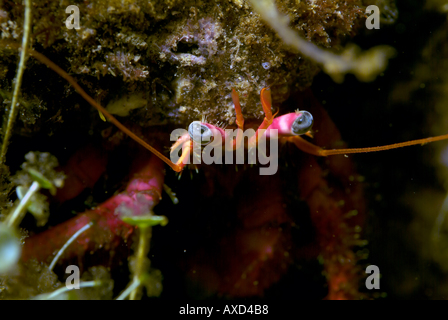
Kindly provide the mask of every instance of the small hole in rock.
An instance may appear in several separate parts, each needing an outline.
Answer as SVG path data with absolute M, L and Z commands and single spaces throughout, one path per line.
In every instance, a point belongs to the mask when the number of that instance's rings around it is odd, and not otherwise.
M 177 44 L 177 50 L 176 52 L 173 48 L 172 50 L 173 52 L 182 53 L 195 54 L 199 47 L 197 44 L 193 43 L 189 43 L 182 41 Z

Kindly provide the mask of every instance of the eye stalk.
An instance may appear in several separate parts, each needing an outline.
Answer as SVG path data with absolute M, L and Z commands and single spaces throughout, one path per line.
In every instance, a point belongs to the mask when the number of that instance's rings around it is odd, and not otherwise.
M 311 130 L 314 120 L 313 121 L 313 116 L 307 111 L 300 111 L 297 117 L 294 121 L 291 127 L 291 132 L 295 135 L 301 135 L 306 133 Z
M 212 130 L 205 125 L 203 124 L 199 121 L 194 121 L 189 125 L 188 132 L 191 138 L 194 141 L 202 145 L 206 145 L 210 143 L 213 139 L 213 134 Z

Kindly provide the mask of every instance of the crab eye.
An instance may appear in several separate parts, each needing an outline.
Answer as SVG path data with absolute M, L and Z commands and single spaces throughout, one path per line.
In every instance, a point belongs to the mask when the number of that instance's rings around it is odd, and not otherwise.
M 203 145 L 205 145 L 212 141 L 213 135 L 212 131 L 206 126 L 200 123 L 202 122 L 198 121 L 194 121 L 189 125 L 188 132 L 190 136 L 194 141 Z
M 299 135 L 307 133 L 312 128 L 313 124 L 313 116 L 307 111 L 301 111 L 300 114 L 295 120 L 292 125 L 291 130 L 294 135 Z

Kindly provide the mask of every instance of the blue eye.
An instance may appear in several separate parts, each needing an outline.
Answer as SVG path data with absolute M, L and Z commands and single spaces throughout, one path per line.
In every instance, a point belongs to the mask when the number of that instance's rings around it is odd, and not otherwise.
M 307 133 L 312 128 L 314 120 L 313 121 L 313 116 L 307 111 L 300 111 L 300 115 L 296 118 L 292 125 L 291 130 L 294 135 L 299 135 Z
M 206 126 L 200 123 L 202 122 L 198 121 L 194 121 L 189 125 L 188 132 L 190 136 L 194 141 L 203 145 L 205 145 L 212 141 L 213 135 L 212 131 Z

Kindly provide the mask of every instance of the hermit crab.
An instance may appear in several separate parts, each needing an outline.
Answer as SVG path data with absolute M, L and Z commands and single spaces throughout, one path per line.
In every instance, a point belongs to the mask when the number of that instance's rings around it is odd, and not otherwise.
M 207 224 L 216 226 L 224 222 L 223 210 L 234 210 L 234 216 L 225 224 L 233 231 L 225 232 L 218 228 L 211 234 L 200 234 L 201 223 L 193 219 L 169 216 L 179 236 L 189 238 L 192 231 L 196 238 L 181 244 L 189 254 L 186 260 L 175 254 L 169 258 L 180 264 L 189 287 L 200 288 L 199 292 L 189 293 L 194 296 L 215 295 L 233 297 L 243 297 L 261 295 L 284 275 L 298 256 L 321 257 L 328 290 L 326 297 L 330 299 L 362 298 L 358 290 L 361 271 L 352 247 L 364 245 L 360 235 L 364 217 L 365 206 L 362 197 L 362 184 L 350 160 L 342 155 L 353 153 L 377 151 L 447 139 L 447 135 L 378 147 L 355 149 L 324 149 L 316 145 L 340 145 L 340 135 L 326 113 L 311 96 L 304 94 L 304 106 L 297 111 L 276 117 L 272 112 L 270 89 L 266 88 L 259 93 L 266 118 L 250 138 L 245 141 L 243 131 L 245 123 L 236 91 L 232 92 L 238 129 L 236 135 L 204 121 L 190 123 L 188 131 L 175 141 L 171 149 L 172 154 L 181 152 L 179 159 L 173 162 L 119 122 L 85 92 L 72 77 L 36 51 L 29 51 L 31 55 L 64 77 L 82 96 L 111 122 L 154 155 L 138 151 L 127 188 L 100 205 L 46 231 L 26 239 L 21 258 L 23 262 L 33 261 L 52 262 L 52 268 L 74 261 L 78 265 L 84 265 L 86 255 L 102 256 L 105 251 L 112 255 L 105 264 L 117 264 L 116 259 L 129 254 L 129 246 L 135 229 L 166 221 L 144 220 L 145 214 L 157 209 L 164 187 L 164 162 L 177 172 L 182 171 L 195 148 L 194 143 L 198 143 L 200 148 L 217 143 L 221 147 L 233 153 L 245 147 L 250 151 L 256 149 L 261 141 L 272 143 L 278 140 L 281 144 L 290 143 L 305 152 L 298 158 L 298 166 L 263 176 L 246 165 L 238 172 L 231 166 L 200 166 L 203 183 L 199 183 L 202 204 L 198 206 L 196 198 L 188 190 L 184 206 L 193 208 L 197 213 L 214 211 Z M 72 186 L 68 194 L 62 190 L 58 197 L 65 200 L 74 197 L 85 187 L 85 183 L 76 188 L 76 181 L 90 179 L 93 185 L 104 170 L 104 156 L 96 150 L 88 147 L 73 156 L 72 165 L 68 166 L 66 185 Z M 293 240 L 297 216 L 291 217 L 291 207 L 297 206 L 287 196 L 292 190 L 300 191 L 300 198 L 306 201 L 315 230 L 315 244 L 298 247 Z M 146 286 L 149 293 L 159 287 L 160 277 L 149 271 L 146 255 L 149 249 L 148 244 L 140 251 L 140 261 L 133 271 L 141 277 L 136 277 L 125 291 L 126 295 L 145 283 L 143 275 L 154 284 Z M 298 177 L 294 182 L 284 183 L 285 174 Z M 300 135 L 315 136 L 316 146 Z M 251 190 L 239 196 L 233 194 L 238 190 Z M 55 260 L 53 255 L 64 248 L 57 256 L 59 260 Z M 324 162 L 318 161 L 319 157 L 329 159 Z M 180 249 L 178 243 L 169 247 Z M 85 168 L 71 174 L 77 168 Z M 146 222 L 142 225 L 139 216 Z M 136 292 L 131 298 L 140 296 Z M 74 234 L 76 239 L 70 241 Z

